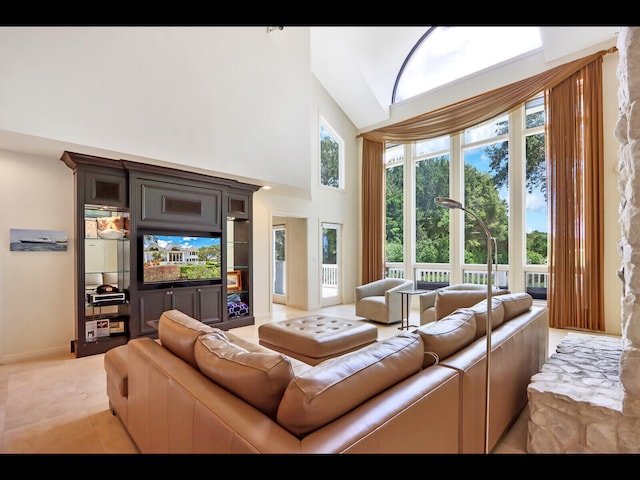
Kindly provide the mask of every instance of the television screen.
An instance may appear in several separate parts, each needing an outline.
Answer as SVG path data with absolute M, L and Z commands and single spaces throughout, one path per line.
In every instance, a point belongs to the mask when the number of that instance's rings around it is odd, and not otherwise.
M 213 280 L 221 280 L 221 236 L 143 234 L 142 239 L 142 258 L 143 284 L 183 282 L 193 282 Z

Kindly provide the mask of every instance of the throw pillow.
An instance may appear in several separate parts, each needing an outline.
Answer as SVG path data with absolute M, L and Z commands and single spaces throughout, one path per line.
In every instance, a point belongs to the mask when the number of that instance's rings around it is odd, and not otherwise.
M 238 396 L 271 418 L 275 420 L 278 407 L 285 389 L 293 377 L 293 372 L 290 361 L 285 355 L 274 352 L 267 352 L 249 351 L 233 343 L 221 331 L 203 335 L 197 339 L 194 351 L 199 370 L 214 382 Z
M 193 318 L 178 310 L 170 310 L 162 313 L 158 326 L 158 334 L 160 342 L 165 348 L 192 366 L 197 368 L 196 361 L 194 355 L 194 346 L 198 337 L 206 333 L 209 333 L 220 330 L 209 326 Z
M 458 309 L 453 313 L 439 321 L 429 323 L 418 328 L 417 332 L 421 337 L 424 344 L 424 350 L 423 369 L 436 363 L 436 359 L 441 360 L 448 357 L 468 345 L 475 339 L 476 325 L 476 321 L 474 313 L 468 309 Z
M 476 326 L 475 339 L 482 337 L 486 334 L 487 310 L 487 300 L 485 299 L 468 309 L 474 312 L 476 320 Z M 492 302 L 491 321 L 492 331 L 504 322 L 505 314 L 504 308 L 502 303 L 499 299 L 499 297 L 492 297 Z
M 299 375 L 290 382 L 286 389 L 277 412 L 277 422 L 296 436 L 301 437 L 339 417 L 381 392 L 420 370 L 424 354 L 424 348 L 419 335 L 407 332 L 403 332 L 344 355 L 327 360 Z
M 448 290 L 444 289 L 436 293 L 435 308 L 435 319 L 440 320 L 457 310 L 459 308 L 467 308 L 474 305 L 486 297 L 486 290 Z
M 504 306 L 504 321 L 510 320 L 530 309 L 533 299 L 531 295 L 527 293 L 522 292 L 498 297 Z

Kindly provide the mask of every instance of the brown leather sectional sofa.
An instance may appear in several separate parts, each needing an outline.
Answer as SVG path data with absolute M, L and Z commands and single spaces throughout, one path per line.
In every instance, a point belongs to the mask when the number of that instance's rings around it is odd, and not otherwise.
M 404 332 L 333 359 L 311 366 L 197 321 L 176 310 L 165 312 L 159 323 L 158 340 L 139 338 L 105 353 L 107 391 L 111 406 L 142 453 L 480 453 L 484 452 L 485 345 L 486 300 L 469 309 L 461 309 L 436 322 L 421 326 L 414 332 Z M 490 417 L 490 445 L 491 449 L 527 403 L 527 386 L 531 376 L 539 371 L 547 356 L 548 334 L 547 308 L 533 305 L 528 294 L 511 294 L 493 298 Z

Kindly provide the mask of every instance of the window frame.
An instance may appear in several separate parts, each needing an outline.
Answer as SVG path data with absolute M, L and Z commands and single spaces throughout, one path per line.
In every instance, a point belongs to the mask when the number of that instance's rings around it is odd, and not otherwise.
M 319 187 L 335 190 L 345 190 L 346 181 L 345 176 L 345 142 L 337 133 L 333 127 L 320 115 L 319 121 L 318 140 L 319 169 L 318 176 Z M 323 134 L 323 129 L 326 135 L 332 139 L 337 144 L 338 152 L 338 185 L 336 186 L 323 183 L 323 173 L 324 161 L 322 148 Z
M 508 181 L 508 222 L 509 241 L 508 264 L 500 264 L 500 270 L 508 275 L 509 288 L 513 291 L 526 291 L 526 276 L 531 273 L 547 273 L 548 265 L 528 265 L 526 259 L 526 160 L 525 138 L 531 134 L 531 129 L 527 129 L 525 120 L 526 106 L 530 99 L 508 114 L 509 133 L 464 145 L 464 131 L 448 135 L 450 139 L 449 158 L 450 162 L 449 181 L 450 197 L 464 202 L 464 150 L 475 145 L 507 141 L 509 150 Z M 416 162 L 431 156 L 431 154 L 416 156 L 414 141 L 405 148 L 404 169 L 409 178 L 405 183 L 405 189 L 410 188 L 405 194 L 404 251 L 412 254 L 405 255 L 403 265 L 386 263 L 387 271 L 393 268 L 397 276 L 402 269 L 404 278 L 419 280 L 420 270 L 433 269 L 449 270 L 450 284 L 462 283 L 464 279 L 464 271 L 473 265 L 464 264 L 463 215 L 449 217 L 450 244 L 450 263 L 425 264 L 416 262 L 415 213 L 416 206 L 415 189 L 415 176 Z M 490 121 L 496 120 L 506 114 L 500 114 Z M 385 149 L 397 146 L 389 144 Z M 407 222 L 407 215 L 411 215 L 411 220 Z M 544 129 L 535 129 L 544 134 Z

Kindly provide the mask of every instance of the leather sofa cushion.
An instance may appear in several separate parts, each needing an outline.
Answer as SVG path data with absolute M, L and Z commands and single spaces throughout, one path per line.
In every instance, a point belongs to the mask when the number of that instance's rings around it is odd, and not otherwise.
M 197 338 L 206 333 L 211 333 L 218 330 L 203 323 L 189 316 L 178 310 L 164 311 L 160 318 L 158 326 L 158 335 L 161 345 L 197 369 L 197 365 L 194 354 L 194 346 Z
M 194 348 L 195 356 L 200 371 L 214 382 L 232 392 L 271 418 L 275 420 L 279 403 L 287 386 L 294 376 L 292 367 L 288 357 L 280 353 L 267 351 L 249 351 L 229 341 L 224 332 L 219 331 L 198 337 Z
M 504 320 L 505 322 L 512 319 L 530 309 L 533 303 L 533 297 L 529 294 L 524 292 L 520 292 L 504 296 L 499 297 L 504 307 Z
M 403 331 L 397 335 L 369 345 L 350 353 L 324 361 L 293 379 L 286 388 L 277 413 L 277 420 L 279 424 L 300 438 L 346 413 L 377 394 L 420 370 L 423 362 L 424 347 L 419 335 Z
M 474 312 L 476 320 L 476 326 L 475 339 L 482 337 L 486 334 L 487 308 L 487 300 L 485 299 L 468 309 Z M 502 324 L 504 322 L 505 312 L 503 304 L 499 297 L 492 297 L 492 306 L 491 319 L 492 331 Z
M 459 309 L 439 321 L 429 323 L 418 328 L 417 332 L 421 337 L 424 344 L 424 350 L 423 369 L 437 362 L 436 359 L 441 360 L 448 357 L 454 353 L 470 344 L 475 339 L 476 325 L 476 321 L 475 314 L 469 309 Z
M 439 320 L 445 317 L 459 308 L 467 308 L 472 306 L 485 299 L 487 293 L 486 288 L 479 290 L 469 290 L 447 289 L 438 290 L 436 293 L 435 306 L 435 320 Z M 492 292 L 492 296 L 497 296 L 510 293 L 508 290 L 496 290 Z

